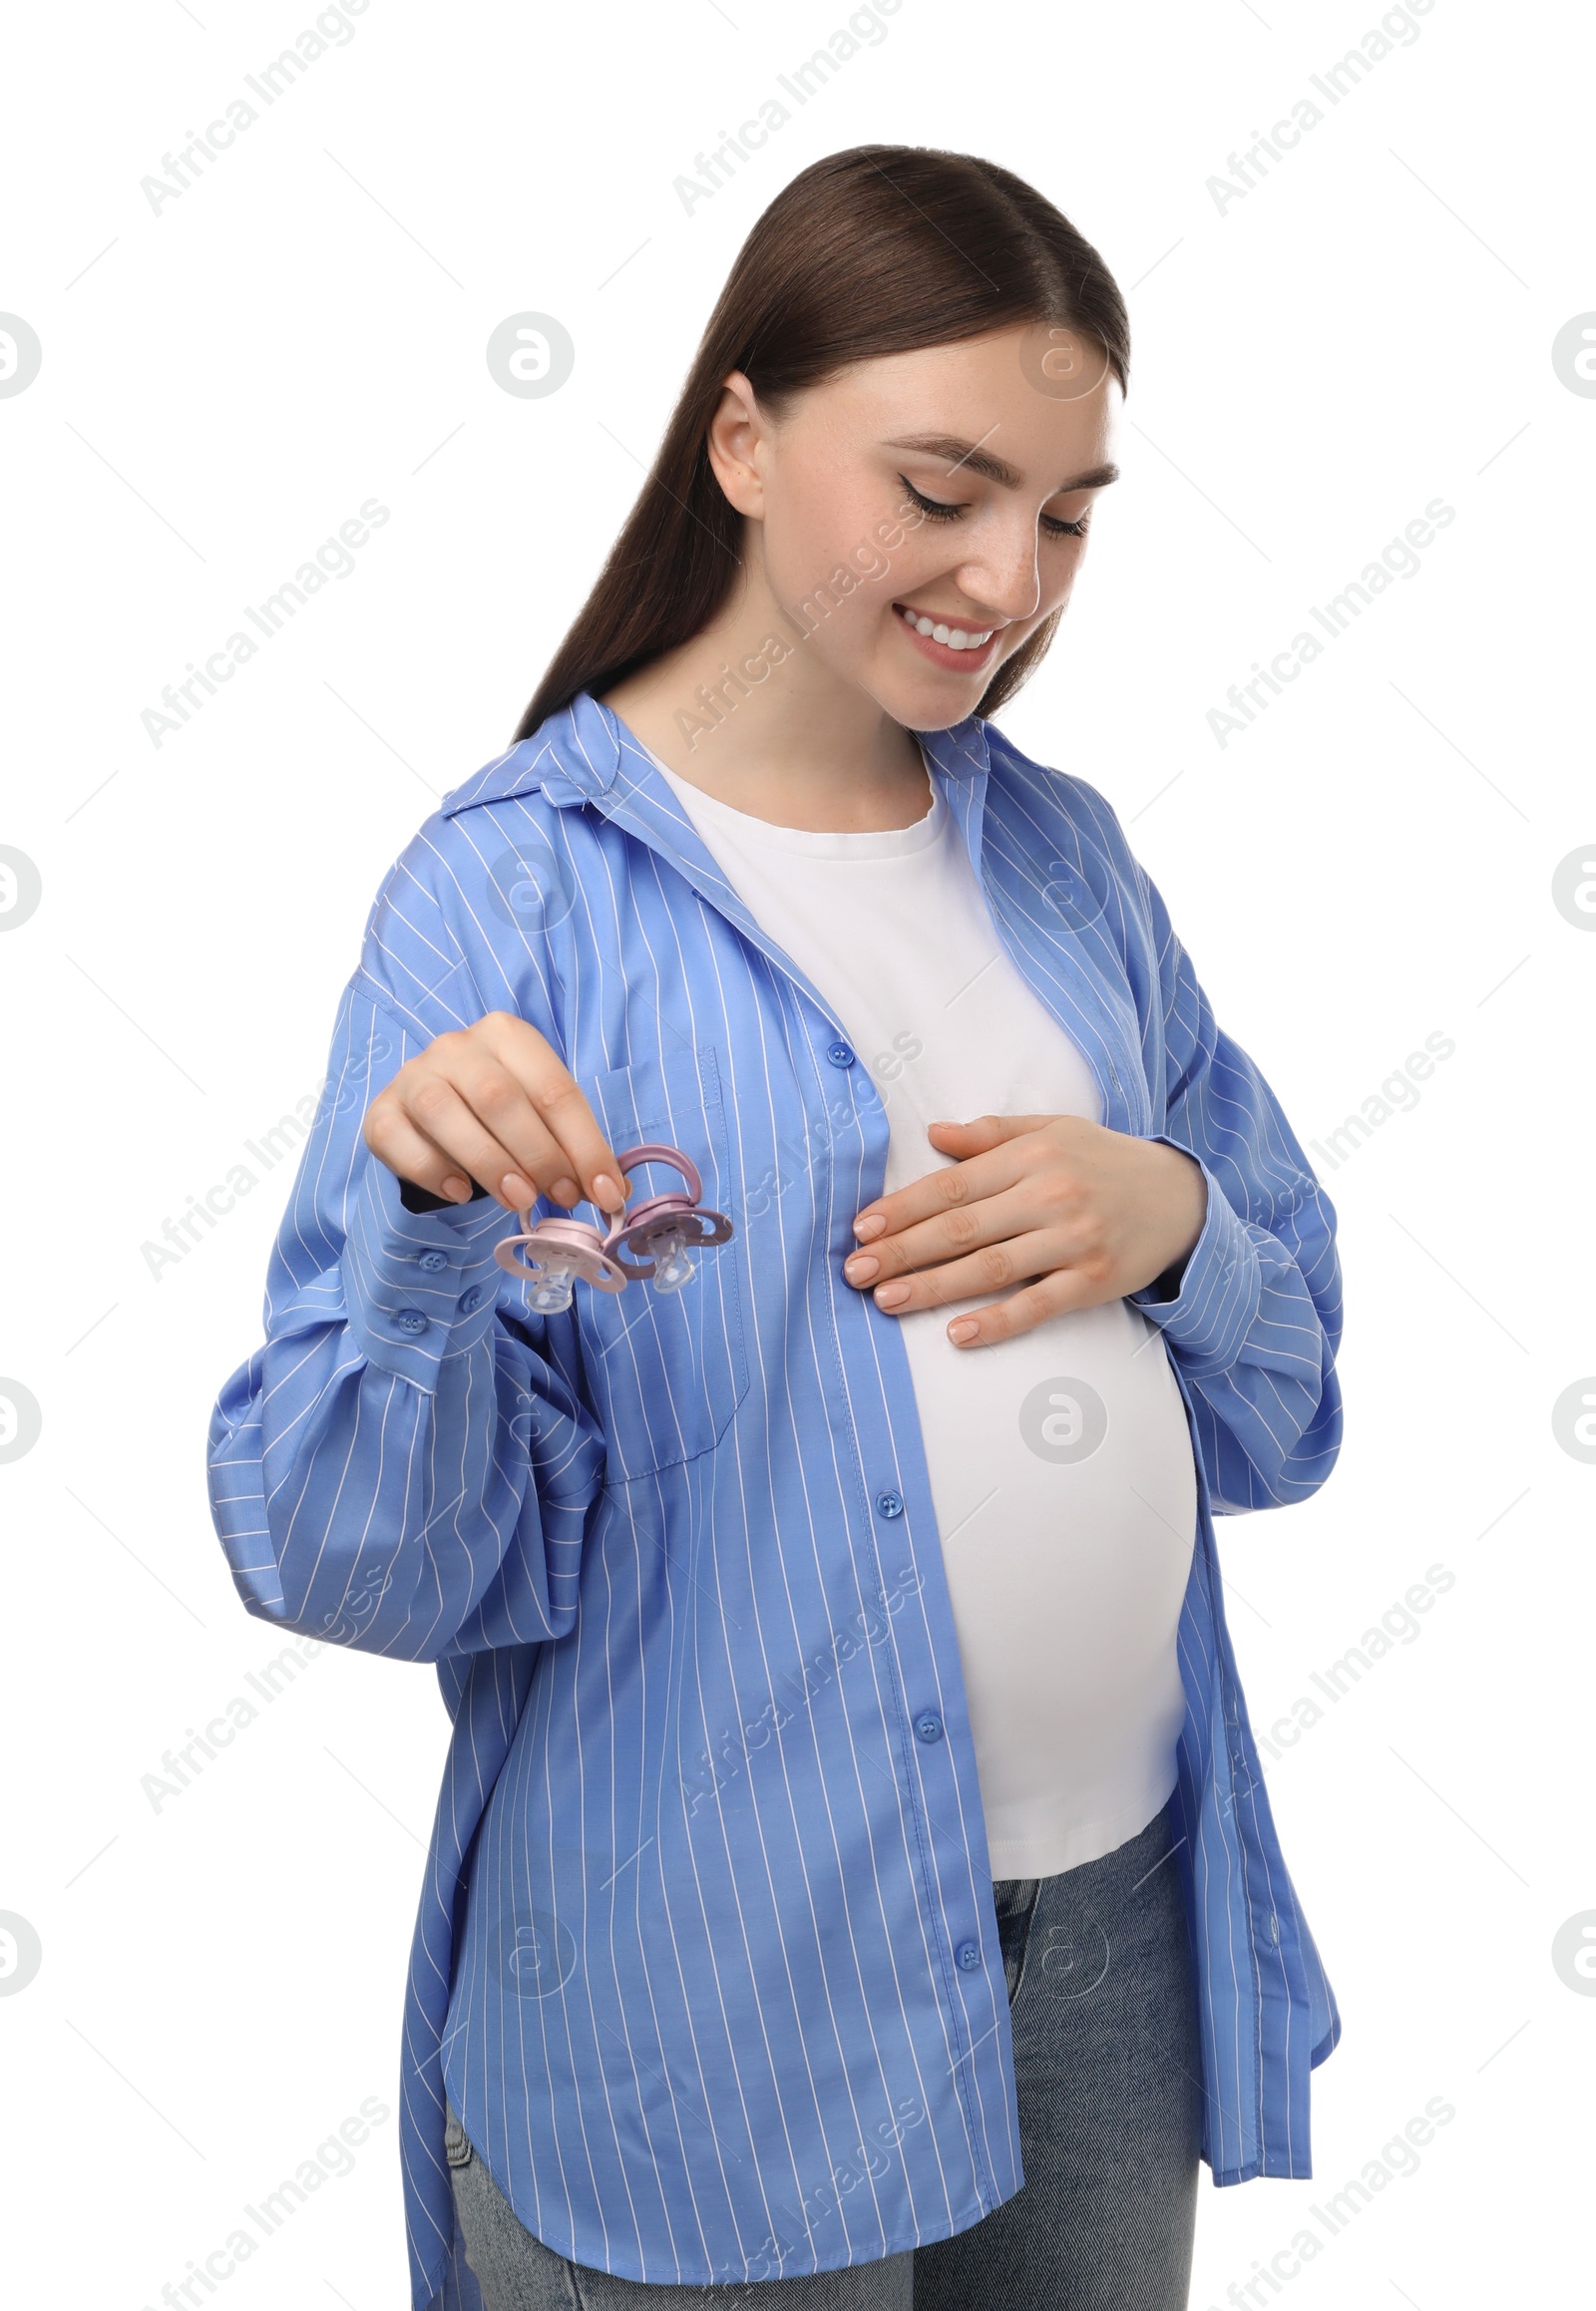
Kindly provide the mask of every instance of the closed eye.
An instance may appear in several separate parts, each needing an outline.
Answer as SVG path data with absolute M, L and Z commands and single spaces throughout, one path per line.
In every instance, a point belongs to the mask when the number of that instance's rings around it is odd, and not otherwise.
M 967 509 L 962 505 L 945 503 L 928 498 L 901 474 L 898 478 L 915 506 L 931 521 L 956 521 Z M 1085 516 L 1069 521 L 1043 515 L 1040 526 L 1050 536 L 1084 537 L 1087 533 L 1090 518 Z
M 914 487 L 903 474 L 898 476 L 914 505 L 931 519 L 945 521 L 957 518 L 965 509 L 957 504 L 948 504 L 930 499 Z

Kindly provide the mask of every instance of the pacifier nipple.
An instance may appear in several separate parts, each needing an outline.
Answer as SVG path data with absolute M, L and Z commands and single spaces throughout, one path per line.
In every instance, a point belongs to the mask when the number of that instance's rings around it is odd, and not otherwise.
M 682 1232 L 672 1229 L 651 1242 L 649 1248 L 656 1262 L 650 1282 L 656 1292 L 675 1292 L 691 1282 L 695 1274 L 695 1264 Z
M 562 1313 L 572 1306 L 576 1270 L 573 1263 L 555 1257 L 541 1268 L 535 1285 L 529 1296 L 531 1309 L 538 1314 Z

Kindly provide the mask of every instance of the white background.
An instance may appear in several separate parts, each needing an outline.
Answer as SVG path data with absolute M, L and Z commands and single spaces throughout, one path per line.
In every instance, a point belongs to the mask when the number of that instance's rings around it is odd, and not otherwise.
M 141 1780 L 282 1649 L 233 1594 L 203 1488 L 210 1403 L 258 1341 L 264 1270 L 292 1172 L 285 1164 L 158 1281 L 144 1247 L 320 1082 L 334 1009 L 381 875 L 440 795 L 499 752 L 626 513 L 727 266 L 760 208 L 818 155 L 876 139 L 979 152 L 1028 178 L 1098 245 L 1129 297 L 1134 360 L 1114 488 L 1052 656 L 1000 719 L 1027 752 L 1100 785 L 1165 896 L 1223 1024 L 1259 1061 L 1304 1141 L 1323 1140 L 1438 1029 L 1456 1051 L 1325 1181 L 1341 1222 L 1347 1438 L 1333 1478 L 1306 1506 L 1219 1524 L 1230 1615 L 1255 1725 L 1264 1730 L 1436 1561 L 1456 1585 L 1268 1774 L 1287 1858 L 1342 2006 L 1345 2038 L 1313 2082 L 1313 2180 L 1201 2189 L 1193 2306 L 1219 2305 L 1437 2095 L 1456 2117 L 1282 2292 L 1295 2311 L 1572 2301 L 1586 2287 L 1593 2004 L 1557 1976 L 1553 1934 L 1596 1903 L 1588 1772 L 1592 1467 L 1557 1443 L 1552 1404 L 1595 1367 L 1589 1030 L 1596 942 L 1552 905 L 1553 870 L 1596 835 L 1588 728 L 1593 401 L 1558 380 L 1552 339 L 1596 300 L 1590 251 L 1589 27 L 1575 12 L 1442 0 L 1261 185 L 1220 212 L 1206 182 L 1381 19 L 1378 6 L 1233 0 L 1061 13 L 905 0 L 877 39 L 690 217 L 672 183 L 849 17 L 846 5 L 618 5 L 570 11 L 380 0 L 194 185 L 154 213 L 140 183 L 315 18 L 313 7 L 145 0 L 12 19 L 0 303 L 39 333 L 42 370 L 0 408 L 8 689 L 0 839 L 36 863 L 43 902 L 0 946 L 12 1069 L 0 1370 L 40 1401 L 40 1441 L 1 1469 L 7 1666 L 1 1903 L 41 1937 L 38 1977 L 0 2004 L 9 2293 L 70 2311 L 151 2305 L 371 2095 L 390 2109 L 364 2149 L 220 2289 L 227 2307 L 408 2304 L 396 2135 L 403 1976 L 448 1726 L 432 1671 L 327 1649 L 189 1789 L 154 1811 Z M 1456 520 L 1296 685 L 1221 749 L 1204 718 L 1437 496 Z M 392 517 L 286 629 L 158 748 L 139 718 L 373 495 Z M 548 399 L 511 398 L 483 358 L 494 325 L 527 308 L 559 316 L 578 347 L 572 380 Z

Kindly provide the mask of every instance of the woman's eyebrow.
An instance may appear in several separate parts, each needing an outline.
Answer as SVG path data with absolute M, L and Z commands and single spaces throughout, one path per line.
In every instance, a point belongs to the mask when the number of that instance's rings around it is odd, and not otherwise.
M 891 440 L 884 447 L 947 457 L 953 466 L 965 465 L 975 472 L 1008 489 L 1020 487 L 1023 477 L 1018 470 L 1000 457 L 952 435 L 932 433 Z M 1073 490 L 1104 487 L 1121 477 L 1119 468 L 1110 461 L 1058 484 L 1054 495 Z

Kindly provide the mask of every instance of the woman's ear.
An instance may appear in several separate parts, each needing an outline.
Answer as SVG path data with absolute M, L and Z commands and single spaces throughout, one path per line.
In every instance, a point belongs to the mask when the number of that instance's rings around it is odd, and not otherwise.
M 720 396 L 706 435 L 706 446 L 713 471 L 730 506 L 749 519 L 762 520 L 765 511 L 764 487 L 758 461 L 760 446 L 768 440 L 768 428 L 750 382 L 742 371 L 731 371 L 723 381 Z

